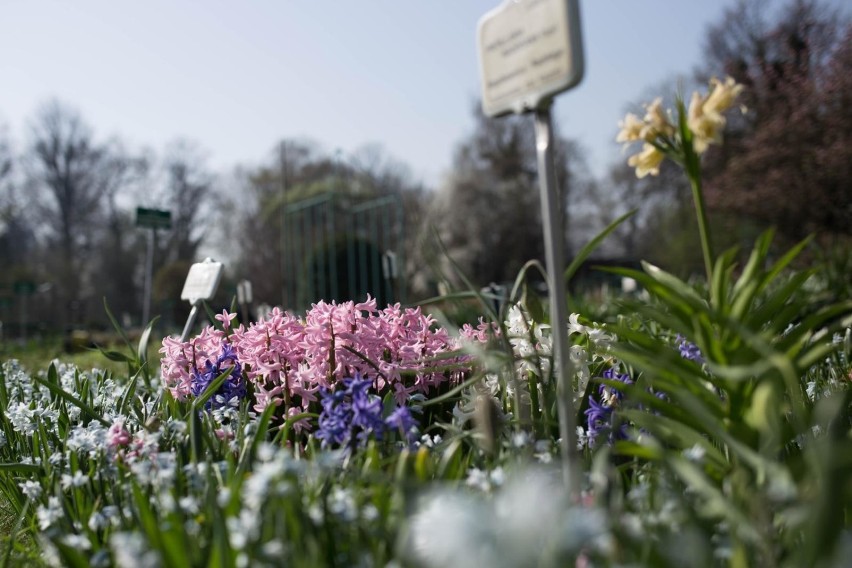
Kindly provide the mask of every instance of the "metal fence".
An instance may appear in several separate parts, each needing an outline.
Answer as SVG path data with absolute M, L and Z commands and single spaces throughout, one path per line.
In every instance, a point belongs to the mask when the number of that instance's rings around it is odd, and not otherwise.
M 403 263 L 403 210 L 399 198 L 393 195 L 364 200 L 332 193 L 327 193 L 288 205 L 282 217 L 282 265 L 284 274 L 282 301 L 285 307 L 299 311 L 310 308 L 310 304 L 320 300 L 331 301 L 363 300 L 369 294 L 376 299 L 380 306 L 397 301 L 405 302 L 406 292 L 405 279 L 400 276 Z

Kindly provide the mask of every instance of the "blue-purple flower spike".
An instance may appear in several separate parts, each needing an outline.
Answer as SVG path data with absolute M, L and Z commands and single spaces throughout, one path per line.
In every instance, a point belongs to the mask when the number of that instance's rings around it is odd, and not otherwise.
M 695 344 L 690 342 L 679 333 L 676 338 L 680 355 L 684 358 L 695 362 L 702 366 L 705 362 L 705 360 L 700 350 Z
M 222 347 L 222 352 L 214 364 L 210 360 L 206 361 L 203 369 L 194 368 L 191 373 L 191 392 L 193 396 L 197 397 L 204 393 L 213 381 L 227 368 L 233 367 L 228 377 L 215 394 L 221 396 L 225 404 L 234 397 L 243 399 L 246 395 L 246 386 L 242 374 L 242 367 L 232 346 L 226 343 Z M 217 396 L 212 396 L 204 407 L 210 409 L 222 406 L 221 402 L 216 401 Z
M 599 434 L 609 432 L 608 443 L 612 444 L 616 439 L 624 439 L 627 435 L 627 425 L 623 423 L 617 431 L 613 431 L 613 411 L 623 397 L 623 392 L 607 385 L 601 385 L 598 390 L 597 399 L 594 394 L 589 397 L 589 407 L 585 412 L 587 419 L 587 433 L 589 446 L 594 448 Z M 616 380 L 626 384 L 633 384 L 628 374 L 616 373 L 615 368 L 609 368 L 603 374 L 603 378 L 610 380 Z
M 399 430 L 411 443 L 411 437 L 417 433 L 416 424 L 407 407 L 398 407 L 386 420 L 382 418 L 383 408 L 381 400 L 368 392 L 373 382 L 362 378 L 356 373 L 355 377 L 343 379 L 344 390 L 330 391 L 325 389 L 321 391 L 322 398 L 320 402 L 323 409 L 318 420 L 319 428 L 315 435 L 317 439 L 321 439 L 323 447 L 334 446 L 341 446 L 347 449 L 364 445 L 370 436 L 381 440 L 387 432 Z

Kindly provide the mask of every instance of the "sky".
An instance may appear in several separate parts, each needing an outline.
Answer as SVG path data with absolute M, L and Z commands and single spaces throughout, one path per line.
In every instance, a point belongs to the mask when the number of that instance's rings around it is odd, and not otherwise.
M 249 167 L 270 161 L 274 147 L 282 138 L 310 138 L 344 160 L 361 145 L 380 142 L 391 155 L 409 165 L 415 178 L 435 188 L 449 171 L 456 146 L 473 131 L 472 109 L 480 94 L 476 31 L 478 19 L 501 3 L 496 0 L 192 0 L 94 1 L 0 0 L 0 125 L 6 124 L 19 151 L 26 146 L 29 122 L 40 105 L 54 98 L 77 108 L 100 141 L 117 135 L 131 147 L 147 147 L 159 151 L 177 137 L 193 140 L 208 152 L 208 166 L 223 173 L 238 165 Z M 689 74 L 700 61 L 705 28 L 737 0 L 580 0 L 586 74 L 579 86 L 557 97 L 552 114 L 562 134 L 582 143 L 592 172 L 601 175 L 621 154 L 614 140 L 618 121 L 648 88 L 668 79 L 675 90 L 677 74 Z

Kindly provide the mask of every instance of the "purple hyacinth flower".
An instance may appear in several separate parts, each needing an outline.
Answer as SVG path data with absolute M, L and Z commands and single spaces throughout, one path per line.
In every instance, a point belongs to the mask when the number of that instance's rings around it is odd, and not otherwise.
M 589 407 L 585 412 L 587 419 L 587 433 L 589 447 L 594 448 L 599 434 L 609 432 L 608 441 L 610 445 L 617 439 L 624 439 L 627 435 L 627 425 L 623 423 L 617 431 L 613 431 L 613 410 L 623 398 L 623 393 L 617 389 L 603 384 L 599 387 L 597 397 L 593 394 L 589 398 Z M 619 373 L 613 368 L 609 368 L 603 374 L 602 378 L 619 381 L 627 385 L 633 382 L 627 374 Z
M 342 446 L 347 451 L 364 445 L 370 436 L 380 441 L 390 429 L 399 429 L 410 442 L 412 436 L 416 434 L 417 426 L 407 407 L 398 407 L 386 420 L 382 418 L 384 408 L 381 401 L 377 396 L 369 394 L 372 382 L 357 375 L 343 380 L 344 389 L 335 391 L 322 390 L 320 403 L 323 409 L 318 420 L 319 428 L 315 435 L 322 443 L 323 447 Z
M 210 384 L 228 368 L 233 367 L 228 377 L 205 405 L 206 410 L 220 407 L 228 401 L 235 397 L 243 399 L 246 395 L 246 388 L 242 373 L 242 367 L 232 346 L 226 343 L 222 347 L 222 353 L 216 360 L 215 364 L 209 360 L 205 362 L 203 369 L 193 368 L 191 375 L 191 393 L 196 397 L 200 396 L 209 388 Z M 221 395 L 222 402 L 217 402 L 217 395 Z
M 684 358 L 695 362 L 702 366 L 705 362 L 705 360 L 700 350 L 695 344 L 690 342 L 679 333 L 676 338 L 680 355 Z
M 409 445 L 413 443 L 419 436 L 418 425 L 416 420 L 412 416 L 409 408 L 405 406 L 399 406 L 386 418 L 385 422 L 388 428 L 398 431 L 403 435 Z

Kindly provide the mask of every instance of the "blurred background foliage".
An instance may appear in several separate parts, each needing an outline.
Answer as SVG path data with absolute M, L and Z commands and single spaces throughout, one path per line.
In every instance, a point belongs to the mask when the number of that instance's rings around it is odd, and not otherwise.
M 532 122 L 526 116 L 490 120 L 473 104 L 476 127 L 453 148 L 453 168 L 438 187 L 424 187 L 405 165 L 379 144 L 367 145 L 350 155 L 326 150 L 310 140 L 280 140 L 257 164 L 222 173 L 209 161 L 201 141 L 177 140 L 160 150 L 133 148 L 120 138 L 102 139 L 69 102 L 46 102 L 31 118 L 28 137 L 14 141 L 0 124 L 0 331 L 3 341 L 67 336 L 74 330 L 108 330 L 101 303 L 105 297 L 121 323 L 141 330 L 146 230 L 133 227 L 136 205 L 170 210 L 173 228 L 154 233 L 153 315 L 161 315 L 160 332 L 179 330 L 189 308 L 177 298 L 188 265 L 209 255 L 225 261 L 227 270 L 216 305 L 229 306 L 239 280 L 252 280 L 255 306 L 288 304 L 288 285 L 299 278 L 284 260 L 288 246 L 282 213 L 290 205 L 328 194 L 355 201 L 391 196 L 400 203 L 403 231 L 395 247 L 410 302 L 461 287 L 432 240 L 436 232 L 454 260 L 476 286 L 505 285 L 527 260 L 543 257 Z M 708 151 L 704 165 L 706 191 L 716 251 L 738 244 L 744 251 L 766 227 L 776 227 L 776 247 L 786 247 L 809 233 L 816 237 L 796 262 L 801 266 L 820 266 L 831 283 L 823 292 L 849 298 L 852 202 L 852 22 L 820 0 L 748 0 L 737 3 L 706 31 L 704 61 L 678 79 L 684 92 L 714 76 L 730 75 L 747 87 L 743 97 L 748 112 L 729 121 L 724 144 Z M 613 165 L 606 176 L 591 175 L 579 142 L 559 135 L 556 168 L 564 211 L 568 256 L 619 215 L 636 208 L 638 213 L 618 228 L 578 276 L 577 288 L 600 298 L 621 282 L 592 274 L 594 264 L 633 266 L 642 258 L 685 278 L 701 272 L 701 255 L 687 188 L 675 168 L 663 168 L 660 176 L 637 179 L 613 146 Z M 639 111 L 651 98 L 640 94 L 629 110 Z M 644 92 L 672 92 L 650 84 Z M 358 227 L 338 227 L 353 235 Z

